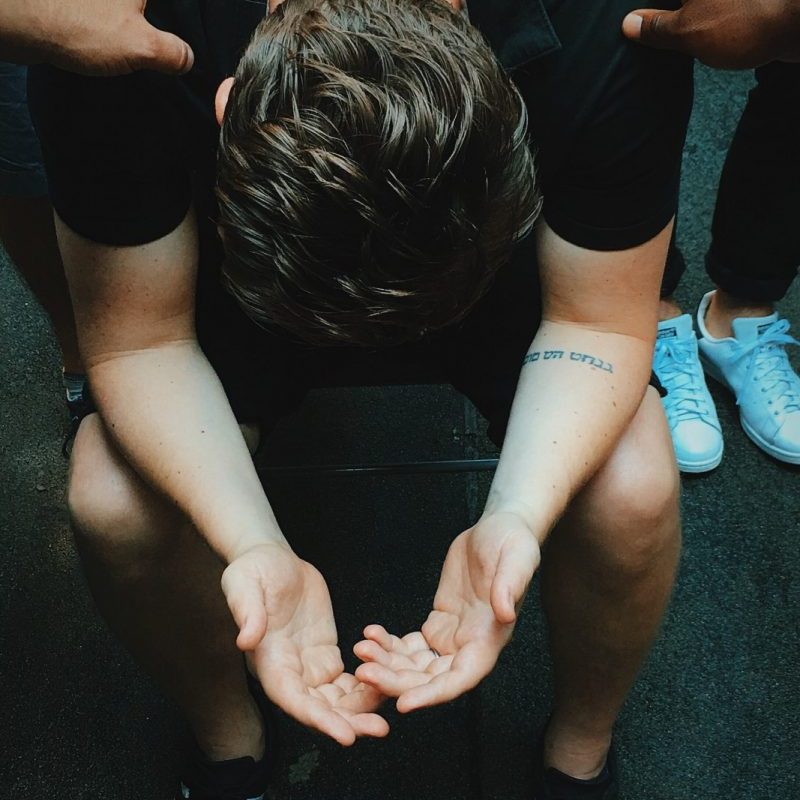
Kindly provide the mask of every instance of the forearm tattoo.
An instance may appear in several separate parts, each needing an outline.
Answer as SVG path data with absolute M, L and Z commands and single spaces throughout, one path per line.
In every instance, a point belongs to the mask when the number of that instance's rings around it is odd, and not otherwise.
M 569 361 L 587 365 L 613 374 L 614 369 L 612 364 L 592 355 L 573 351 L 555 350 L 546 350 L 542 351 L 534 351 L 527 354 L 523 361 L 523 366 L 542 361 Z

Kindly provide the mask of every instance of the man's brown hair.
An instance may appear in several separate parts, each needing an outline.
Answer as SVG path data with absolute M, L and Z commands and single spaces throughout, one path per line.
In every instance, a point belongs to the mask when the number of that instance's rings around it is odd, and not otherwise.
M 462 318 L 487 289 L 496 270 L 508 259 L 514 242 L 530 230 L 540 206 L 527 138 L 525 105 L 479 32 L 442 0 L 288 0 L 260 25 L 239 65 L 223 122 L 218 172 L 219 225 L 226 251 L 224 274 L 227 285 L 250 316 L 263 324 L 279 325 L 302 339 L 319 344 L 355 343 L 369 346 L 400 343 Z

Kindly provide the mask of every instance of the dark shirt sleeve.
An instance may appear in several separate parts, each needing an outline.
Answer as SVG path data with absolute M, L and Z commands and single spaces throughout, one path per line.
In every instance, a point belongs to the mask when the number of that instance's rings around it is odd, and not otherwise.
M 620 32 L 621 20 L 636 0 L 597 0 L 589 5 L 583 0 L 545 0 L 544 5 L 562 45 L 560 50 L 525 65 L 512 73 L 528 107 L 532 140 L 537 152 L 544 199 L 543 215 L 550 227 L 564 239 L 583 248 L 602 251 L 625 250 L 645 243 L 663 230 L 677 211 L 682 152 L 693 99 L 693 72 L 691 59 L 679 54 L 650 50 L 627 41 Z
M 185 216 L 192 199 L 191 182 L 187 165 L 180 152 L 174 113 L 164 99 L 164 93 L 155 91 L 149 75 L 142 73 L 116 78 L 93 78 L 75 75 L 48 67 L 36 67 L 31 70 L 29 81 L 29 102 L 41 143 L 52 203 L 62 220 L 79 235 L 96 242 L 111 245 L 137 245 L 157 240 L 174 230 Z

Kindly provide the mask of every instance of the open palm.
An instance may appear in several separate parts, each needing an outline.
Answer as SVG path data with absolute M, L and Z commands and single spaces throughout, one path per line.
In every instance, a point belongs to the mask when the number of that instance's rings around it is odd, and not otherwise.
M 322 575 L 310 564 L 298 558 L 287 546 L 263 545 L 251 549 L 231 563 L 223 575 L 222 585 L 235 620 L 241 629 L 236 644 L 246 653 L 251 671 L 257 676 L 270 700 L 300 722 L 326 734 L 343 745 L 351 745 L 358 736 L 385 736 L 389 729 L 385 720 L 374 712 L 382 700 L 379 692 L 344 671 L 329 593 Z
M 431 612 L 421 630 L 399 638 L 378 625 L 367 626 L 364 638 L 353 650 L 364 663 L 356 671 L 357 678 L 385 695 L 398 698 L 397 709 L 405 712 L 450 701 L 476 686 L 493 668 L 501 651 L 511 638 L 517 611 L 539 562 L 539 545 L 528 525 L 515 514 L 497 514 L 485 518 L 454 540 L 446 558 Z

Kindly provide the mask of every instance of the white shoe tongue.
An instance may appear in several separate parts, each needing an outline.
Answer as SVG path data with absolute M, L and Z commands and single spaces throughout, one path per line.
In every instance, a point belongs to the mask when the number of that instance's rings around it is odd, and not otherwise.
M 750 343 L 755 341 L 772 324 L 779 319 L 777 312 L 766 317 L 746 318 L 737 318 L 732 321 L 732 327 L 735 338 L 742 343 Z
M 692 317 L 688 313 L 676 318 L 663 321 L 659 323 L 657 339 L 679 338 L 677 339 L 691 338 L 693 334 L 693 328 Z

